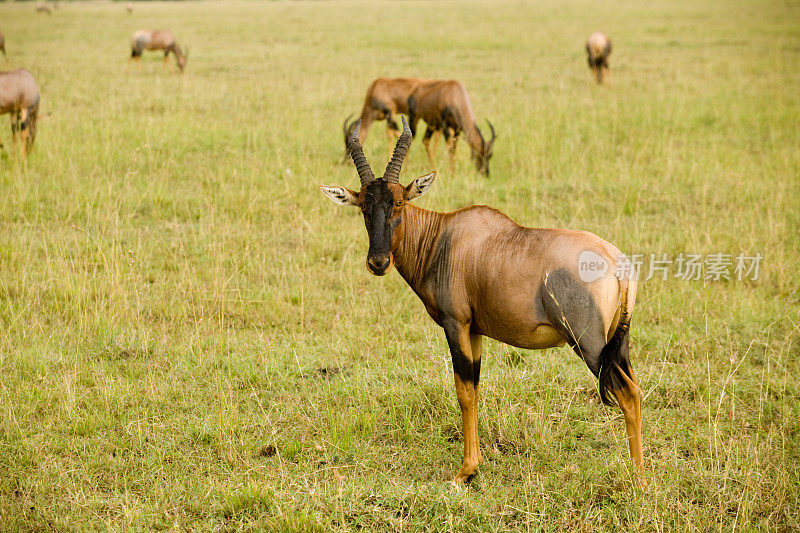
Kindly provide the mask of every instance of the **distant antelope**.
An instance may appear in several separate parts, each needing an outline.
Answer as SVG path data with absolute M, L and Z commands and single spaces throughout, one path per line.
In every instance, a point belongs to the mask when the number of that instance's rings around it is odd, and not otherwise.
M 172 53 L 175 57 L 178 68 L 182 73 L 186 65 L 187 57 L 177 43 L 173 34 L 168 30 L 138 30 L 132 35 L 131 44 L 132 49 L 129 61 L 136 60 L 138 65 L 139 70 L 141 70 L 141 56 L 144 50 L 164 50 L 164 65 L 167 64 L 169 54 Z
M 36 6 L 35 8 L 37 12 L 41 13 L 45 12 L 49 15 L 53 15 L 50 9 L 46 3 L 44 2 L 37 2 Z
M 134 6 L 132 2 L 127 2 L 125 8 L 127 12 L 127 13 L 131 14 L 133 12 Z
M 430 138 L 437 131 L 441 131 L 447 141 L 451 170 L 454 170 L 454 160 L 457 141 L 460 133 L 464 132 L 471 149 L 472 158 L 479 172 L 487 176 L 489 175 L 489 161 L 492 157 L 493 145 L 496 137 L 494 126 L 487 120 L 492 135 L 490 141 L 485 139 L 477 125 L 467 92 L 462 84 L 455 80 L 435 82 L 417 87 L 409 98 L 409 118 L 412 134 L 416 134 L 417 121 L 421 118 L 428 125 L 423 140 L 431 165 L 434 165 L 433 155 L 430 149 Z
M 0 114 L 11 114 L 12 137 L 15 146 L 19 135 L 22 139 L 22 147 L 24 156 L 32 149 L 35 138 L 40 96 L 37 84 L 29 71 L 20 68 L 15 70 L 0 73 Z
M 345 147 L 343 162 L 348 156 L 348 140 L 359 119 L 361 126 L 359 142 L 363 146 L 373 121 L 387 120 L 387 135 L 389 142 L 389 149 L 391 153 L 391 146 L 399 134 L 399 129 L 395 120 L 397 114 L 409 114 L 408 101 L 412 93 L 417 87 L 431 83 L 431 80 L 416 78 L 378 78 L 371 83 L 368 89 L 361 112 L 360 118 L 349 122 L 350 116 L 346 119 L 343 126 Z
M 609 64 L 608 59 L 612 51 L 612 44 L 607 35 L 602 32 L 596 32 L 590 35 L 586 43 L 586 47 L 588 63 L 594 74 L 597 84 L 603 84 L 608 73 L 609 69 Z
M 1 30 L 0 33 L 0 50 L 2 50 L 4 56 L 7 57 L 5 46 L 5 39 L 3 34 Z
M 636 295 L 636 280 L 616 270 L 622 259 L 619 249 L 591 233 L 558 229 L 537 229 L 520 226 L 501 212 L 486 206 L 472 206 L 448 213 L 433 212 L 415 207 L 408 202 L 428 191 L 435 178 L 435 172 L 417 178 L 405 187 L 399 184 L 401 165 L 413 137 L 404 120 L 404 129 L 382 179 L 376 179 L 358 142 L 358 124 L 349 140 L 349 149 L 362 183 L 359 192 L 342 187 L 320 186 L 321 191 L 339 205 L 359 207 L 363 215 L 370 243 L 365 263 L 369 272 L 382 277 L 393 265 L 424 304 L 429 315 L 443 329 L 451 352 L 456 392 L 462 415 L 464 450 L 462 465 L 454 480 L 463 482 L 475 475 L 482 460 L 477 431 L 477 409 L 482 337 L 487 336 L 524 349 L 541 349 L 569 344 L 599 379 L 601 400 L 609 405 L 608 391 L 613 394 L 624 414 L 631 458 L 637 467 L 642 467 L 641 408 L 643 395 L 632 370 L 629 357 L 629 325 Z

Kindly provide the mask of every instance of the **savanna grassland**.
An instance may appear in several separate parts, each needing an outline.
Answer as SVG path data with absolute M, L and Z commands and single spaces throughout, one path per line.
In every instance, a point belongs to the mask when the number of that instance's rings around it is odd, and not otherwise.
M 540 2 L 222 2 L 138 3 L 130 16 L 120 3 L 64 3 L 50 16 L 35 13 L 32 3 L 0 4 L 0 29 L 6 36 L 8 56 L 0 68 L 27 67 L 39 81 L 43 103 L 36 146 L 26 165 L 12 154 L 7 116 L 0 121 L 0 406 L 0 530 L 280 529 L 285 530 L 790 530 L 800 528 L 800 281 L 800 2 L 601 2 L 547 0 Z M 336 206 L 317 191 L 318 184 L 358 186 L 353 164 L 340 165 L 343 118 L 359 109 L 369 82 L 380 75 L 455 78 L 466 84 L 478 119 L 490 118 L 498 131 L 490 179 L 477 175 L 462 142 L 454 175 L 439 145 L 439 178 L 418 206 L 445 211 L 476 203 L 493 205 L 524 225 L 590 230 L 630 253 L 763 254 L 758 281 L 688 281 L 671 277 L 641 282 L 632 325 L 632 362 L 643 388 L 646 491 L 632 480 L 621 413 L 600 405 L 595 377 L 568 348 L 529 352 L 488 341 L 484 346 L 479 429 L 485 464 L 466 489 L 449 483 L 461 464 L 461 424 L 445 337 L 396 272 L 378 279 L 364 269 L 367 239 L 359 213 Z M 184 75 L 163 68 L 158 53 L 145 54 L 141 72 L 126 73 L 130 34 L 142 28 L 171 28 L 190 53 Z M 611 87 L 594 87 L 584 56 L 583 40 L 598 28 L 612 36 Z M 365 144 L 376 172 L 386 163 L 385 126 L 377 124 Z M 431 170 L 420 142 L 414 142 L 400 182 Z

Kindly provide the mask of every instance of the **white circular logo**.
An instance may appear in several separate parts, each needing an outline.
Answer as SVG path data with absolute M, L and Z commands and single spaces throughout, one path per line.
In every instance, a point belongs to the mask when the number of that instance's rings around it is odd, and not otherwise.
M 602 256 L 590 250 L 585 250 L 580 255 L 578 259 L 578 271 L 580 279 L 584 282 L 589 283 L 600 279 L 604 277 L 609 268 L 608 261 Z

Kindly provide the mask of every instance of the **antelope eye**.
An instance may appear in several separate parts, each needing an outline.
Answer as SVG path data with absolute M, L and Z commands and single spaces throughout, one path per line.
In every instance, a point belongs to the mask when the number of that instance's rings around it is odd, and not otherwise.
M 402 206 L 403 202 L 400 200 L 399 200 L 395 202 L 395 206 L 400 207 Z

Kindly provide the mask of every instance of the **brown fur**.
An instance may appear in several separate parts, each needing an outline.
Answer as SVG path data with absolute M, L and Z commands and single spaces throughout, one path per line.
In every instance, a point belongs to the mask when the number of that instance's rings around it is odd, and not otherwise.
M 138 30 L 132 35 L 131 42 L 131 47 L 132 51 L 129 60 L 129 65 L 131 60 L 136 60 L 139 68 L 141 71 L 141 63 L 140 59 L 143 51 L 147 51 L 160 50 L 164 51 L 164 60 L 165 66 L 170 52 L 174 55 L 179 71 L 183 72 L 187 60 L 187 56 L 180 47 L 171 31 L 167 30 Z
M 322 191 L 337 203 L 361 208 L 370 240 L 366 268 L 375 275 L 384 275 L 394 266 L 423 303 L 428 314 L 444 330 L 452 356 L 456 390 L 463 417 L 464 455 L 456 481 L 468 481 L 476 472 L 481 460 L 477 431 L 477 407 L 482 335 L 525 349 L 541 349 L 569 344 L 600 380 L 601 396 L 605 402 L 607 390 L 613 393 L 624 413 L 631 457 L 636 467 L 642 467 L 641 406 L 643 395 L 631 367 L 628 352 L 628 329 L 636 295 L 636 280 L 616 274 L 620 251 L 608 242 L 588 232 L 523 227 L 495 209 L 485 206 L 470 206 L 447 214 L 417 208 L 408 202 L 428 189 L 435 174 L 420 177 L 405 187 L 391 180 L 375 179 L 353 134 L 350 145 L 363 185 L 358 192 L 340 187 L 321 187 Z M 583 281 L 579 263 L 585 252 L 602 259 L 608 269 L 598 277 Z
M 609 57 L 613 48 L 611 41 L 605 33 L 601 32 L 596 32 L 590 35 L 586 43 L 587 59 L 590 67 L 595 77 L 597 84 L 603 84 L 608 77 L 609 69 Z
M 35 139 L 40 97 L 38 87 L 33 76 L 29 71 L 20 68 L 15 70 L 0 73 L 0 114 L 11 114 L 12 135 L 14 144 L 21 138 L 23 154 L 26 155 L 32 149 Z
M 472 156 L 478 170 L 488 176 L 489 170 L 488 163 L 493 151 L 494 133 L 491 140 L 486 141 L 478 128 L 467 91 L 461 83 L 455 80 L 437 81 L 416 87 L 410 98 L 410 124 L 412 132 L 416 132 L 417 121 L 421 119 L 426 123 L 429 132 L 441 131 L 448 141 L 448 150 L 450 155 L 451 169 L 453 168 L 456 146 L 459 135 L 463 132 L 472 152 Z M 429 147 L 430 133 L 426 132 L 424 142 L 430 162 L 434 166 L 433 155 Z
M 391 153 L 391 144 L 395 138 L 395 134 L 398 130 L 395 120 L 398 114 L 409 114 L 408 100 L 411 95 L 418 87 L 432 83 L 431 80 L 416 78 L 378 78 L 373 81 L 368 88 L 360 116 L 361 126 L 359 137 L 359 143 L 363 146 L 372 124 L 377 121 L 387 120 L 387 136 L 389 140 L 389 150 Z M 343 161 L 348 157 L 347 142 L 355 127 L 356 121 L 348 123 L 349 116 L 344 125 L 344 134 L 345 150 Z
M 5 39 L 3 34 L 0 30 L 0 49 L 3 53 L 4 56 L 7 56 L 5 46 Z

